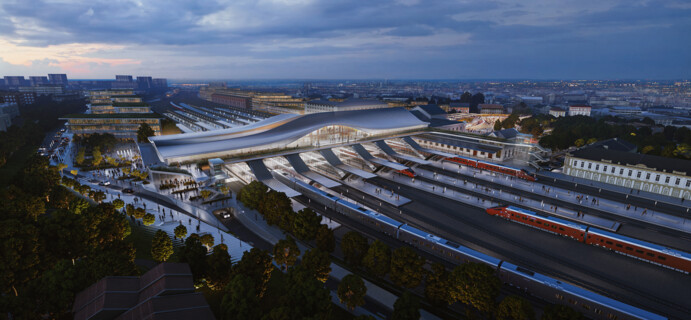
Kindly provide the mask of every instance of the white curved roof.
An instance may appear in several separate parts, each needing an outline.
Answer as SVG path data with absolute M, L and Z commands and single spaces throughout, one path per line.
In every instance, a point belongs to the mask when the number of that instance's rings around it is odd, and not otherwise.
M 227 151 L 277 143 L 290 143 L 324 126 L 337 125 L 347 126 L 367 132 L 381 130 L 390 130 L 394 129 L 405 130 L 426 127 L 427 123 L 421 121 L 403 108 L 386 108 L 351 111 L 315 113 L 306 115 L 282 114 L 245 126 L 227 129 L 171 135 L 149 137 L 150 141 L 154 144 L 158 152 L 164 159 Z

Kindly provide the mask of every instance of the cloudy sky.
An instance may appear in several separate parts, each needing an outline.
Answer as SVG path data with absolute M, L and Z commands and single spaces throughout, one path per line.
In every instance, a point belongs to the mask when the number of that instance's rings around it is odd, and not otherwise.
M 508 1 L 480 0 L 441 1 L 425 0 L 199 0 L 57 0 L 0 0 L 0 75 L 44 75 L 48 73 L 67 73 L 70 78 L 112 78 L 116 74 L 151 75 L 155 77 L 239 79 L 300 78 L 340 79 L 346 78 L 511 79 L 658 79 L 689 78 L 691 74 L 691 0 L 650 1 L 628 0 L 520 0 Z

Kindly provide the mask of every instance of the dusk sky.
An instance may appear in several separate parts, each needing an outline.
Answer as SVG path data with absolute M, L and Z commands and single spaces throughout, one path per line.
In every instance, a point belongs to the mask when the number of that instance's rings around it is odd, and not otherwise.
M 477 79 L 665 79 L 689 78 L 691 74 L 691 0 L 652 1 L 622 0 L 423 1 L 410 0 L 388 1 L 287 0 L 259 1 L 197 1 L 175 0 L 133 1 L 111 0 L 63 1 L 0 0 L 0 75 L 45 75 L 49 73 L 67 73 L 70 78 L 113 78 L 115 74 L 147 75 L 172 78 L 265 79 L 275 78 L 364 79 L 370 78 Z

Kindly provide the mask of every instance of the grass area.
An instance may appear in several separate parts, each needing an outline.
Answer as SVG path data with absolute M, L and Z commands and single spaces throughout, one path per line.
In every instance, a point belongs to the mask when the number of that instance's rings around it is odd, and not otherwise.
M 6 186 L 12 179 L 22 168 L 26 163 L 29 158 L 37 151 L 38 147 L 31 145 L 27 145 L 20 148 L 8 159 L 7 163 L 0 168 L 0 186 Z

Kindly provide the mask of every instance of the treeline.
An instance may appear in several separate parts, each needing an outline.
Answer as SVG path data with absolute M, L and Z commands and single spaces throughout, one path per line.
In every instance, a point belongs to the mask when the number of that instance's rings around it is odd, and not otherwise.
M 469 317 L 481 316 L 496 319 L 535 319 L 535 313 L 531 303 L 519 296 L 508 296 L 499 301 L 501 282 L 493 269 L 485 264 L 464 263 L 449 271 L 441 263 L 433 263 L 428 269 L 426 260 L 410 247 L 402 246 L 393 250 L 381 240 L 370 241 L 358 231 L 349 231 L 341 238 L 340 247 L 344 262 L 353 270 L 359 270 L 372 277 L 391 282 L 404 292 L 394 306 L 392 319 L 419 319 L 420 302 L 409 290 L 421 290 L 429 303 L 437 307 L 445 307 L 458 302 L 465 306 Z M 330 274 L 330 253 L 334 252 L 336 242 L 332 231 L 325 225 L 320 224 L 321 218 L 309 208 L 294 212 L 290 200 L 285 194 L 270 190 L 262 182 L 254 181 L 241 189 L 237 198 L 248 207 L 256 210 L 263 215 L 268 224 L 274 225 L 304 241 L 314 240 L 315 248 L 305 253 L 301 265 L 310 270 L 312 275 L 324 283 Z M 343 278 L 338 288 L 338 295 L 341 302 L 351 309 L 363 305 L 366 289 L 362 279 L 356 275 L 350 275 Z M 273 255 L 276 264 L 288 269 L 295 264 L 301 252 L 293 238 L 289 237 L 275 244 Z M 581 319 L 582 315 L 572 309 L 562 306 L 551 306 L 545 310 L 542 319 Z
M 4 165 L 14 152 L 25 146 L 38 146 L 41 142 L 46 132 L 57 127 L 62 122 L 58 118 L 66 114 L 79 112 L 85 110 L 85 101 L 82 99 L 58 102 L 52 101 L 49 97 L 43 96 L 39 96 L 34 104 L 24 106 L 20 108 L 20 118 L 13 120 L 14 124 L 5 132 L 0 132 L 0 166 Z
M 138 270 L 134 264 L 135 248 L 123 239 L 130 233 L 129 221 L 109 203 L 103 203 L 93 206 L 62 185 L 58 169 L 49 165 L 46 158 L 34 154 L 14 179 L 11 185 L 0 191 L 0 269 L 0 309 L 3 313 L 17 319 L 36 319 L 40 318 L 61 319 L 71 318 L 71 308 L 75 294 L 105 276 L 123 276 L 138 275 Z M 105 197 L 66 179 L 65 183 L 88 195 L 101 202 Z
M 619 118 L 611 117 L 606 117 L 598 120 L 590 117 L 582 116 L 575 116 L 571 117 L 560 117 L 552 123 L 553 131 L 540 139 L 540 145 L 555 150 L 562 150 L 574 146 L 579 146 L 601 140 L 617 138 L 633 143 L 637 146 L 640 153 L 686 159 L 691 159 L 691 130 L 684 127 L 664 126 L 655 126 L 653 120 L 646 118 L 642 121 L 645 126 L 636 126 Z

